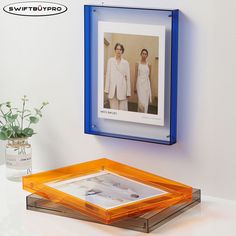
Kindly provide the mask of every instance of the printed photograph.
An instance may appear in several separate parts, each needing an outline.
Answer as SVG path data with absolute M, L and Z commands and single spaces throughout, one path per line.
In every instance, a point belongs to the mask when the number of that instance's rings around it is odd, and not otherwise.
M 102 172 L 64 181 L 56 183 L 48 183 L 49 186 L 66 193 L 86 201 L 97 205 L 101 207 L 106 209 L 110 209 L 119 206 L 152 197 L 162 195 L 168 193 L 160 189 L 140 183 L 118 175 L 106 171 L 102 171 Z
M 100 117 L 127 121 L 162 125 L 164 118 L 164 83 L 165 33 L 165 28 L 161 26 L 139 25 L 119 23 L 100 22 L 98 48 L 100 61 L 98 66 L 99 68 L 99 75 L 98 79 L 100 84 L 99 89 L 99 107 L 98 112 Z
M 104 91 L 104 107 L 119 110 L 154 114 L 158 114 L 158 108 L 157 104 L 158 92 L 157 88 L 158 84 L 158 37 L 123 34 L 105 33 L 104 36 L 104 82 L 105 86 Z

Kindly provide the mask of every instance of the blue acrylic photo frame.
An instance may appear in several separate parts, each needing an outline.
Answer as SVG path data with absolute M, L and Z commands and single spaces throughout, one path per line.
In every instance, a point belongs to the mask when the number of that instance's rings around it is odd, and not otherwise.
M 96 135 L 148 142 L 168 145 L 176 143 L 177 117 L 177 85 L 178 63 L 178 10 L 148 9 L 116 7 L 86 5 L 84 8 L 84 17 L 85 69 L 85 116 L 84 129 L 86 134 Z M 99 116 L 99 93 L 98 89 L 99 85 L 99 69 L 101 54 L 99 54 L 99 30 L 102 28 L 98 26 L 100 22 L 111 23 L 131 24 L 159 25 L 164 26 L 166 34 L 165 39 L 165 63 L 164 68 L 165 72 L 164 93 L 164 106 L 163 110 L 164 124 L 160 125 L 147 124 L 106 118 Z M 135 115 L 138 113 L 131 113 Z

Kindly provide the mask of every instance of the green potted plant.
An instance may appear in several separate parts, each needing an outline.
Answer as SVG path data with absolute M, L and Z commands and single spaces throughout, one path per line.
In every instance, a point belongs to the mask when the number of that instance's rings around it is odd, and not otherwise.
M 32 174 L 32 156 L 31 145 L 28 140 L 31 137 L 35 134 L 34 130 L 32 126 L 38 123 L 42 115 L 42 111 L 49 102 L 43 102 L 39 108 L 34 108 L 34 110 L 27 109 L 26 104 L 28 100 L 27 96 L 23 96 L 22 101 L 22 106 L 20 109 L 12 106 L 11 102 L 0 103 L 0 140 L 7 140 L 6 148 L 5 152 L 6 170 L 7 179 L 15 181 L 20 181 L 22 176 Z

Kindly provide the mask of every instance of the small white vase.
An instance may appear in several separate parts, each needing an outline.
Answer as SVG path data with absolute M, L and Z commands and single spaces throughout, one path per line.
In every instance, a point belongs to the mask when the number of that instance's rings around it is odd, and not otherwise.
M 32 150 L 27 138 L 16 138 L 12 139 L 9 139 L 7 145 L 6 143 L 5 155 L 6 171 L 6 175 L 7 179 L 14 181 L 21 181 L 22 177 L 23 176 L 28 175 L 32 173 Z

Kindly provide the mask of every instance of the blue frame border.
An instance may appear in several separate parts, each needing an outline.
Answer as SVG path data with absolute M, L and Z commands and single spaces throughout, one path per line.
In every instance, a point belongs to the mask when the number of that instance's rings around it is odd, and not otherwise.
M 90 49 L 91 41 L 91 6 L 85 6 L 84 9 L 84 51 L 85 49 L 84 56 L 84 67 L 85 79 L 84 84 L 85 82 L 84 89 L 84 98 L 85 102 L 84 107 L 84 121 L 85 133 L 89 134 L 93 130 L 89 129 L 91 128 L 91 78 L 91 60 L 90 62 L 91 56 L 91 47 Z
M 178 71 L 178 28 L 179 22 L 178 24 L 179 14 L 179 10 L 172 10 L 172 18 L 171 39 L 171 87 L 170 114 L 170 144 L 172 144 L 176 143 L 177 129 L 177 91 Z
M 84 103 L 84 132 L 87 134 L 126 139 L 160 144 L 171 145 L 176 143 L 177 133 L 177 92 L 178 70 L 178 28 L 179 10 L 158 9 L 142 8 L 118 7 L 104 6 L 88 5 L 84 5 L 84 50 L 85 48 L 84 57 L 84 61 L 85 63 L 84 68 L 85 72 Z M 92 128 L 92 120 L 91 118 L 92 114 L 91 87 L 92 82 L 91 73 L 91 12 L 93 7 L 97 7 L 116 8 L 148 10 L 165 11 L 170 11 L 171 13 L 170 17 L 172 17 L 171 34 L 171 81 L 170 96 L 171 94 L 170 103 L 170 141 L 151 139 L 139 137 L 124 135 L 95 131 Z

